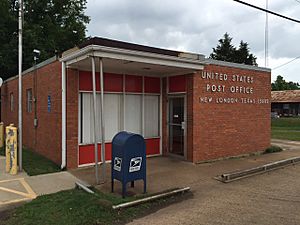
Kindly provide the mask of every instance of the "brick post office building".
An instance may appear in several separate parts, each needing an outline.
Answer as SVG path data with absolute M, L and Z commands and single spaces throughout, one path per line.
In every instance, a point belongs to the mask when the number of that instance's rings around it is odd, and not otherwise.
M 147 154 L 175 156 L 194 163 L 264 150 L 270 145 L 270 82 L 271 77 L 269 69 L 206 59 L 203 55 L 173 51 L 100 38 L 92 38 L 78 47 L 67 51 L 60 57 L 55 57 L 41 63 L 23 72 L 23 142 L 25 146 L 47 157 L 63 167 L 74 168 L 94 164 L 94 136 L 98 145 L 99 161 L 101 161 L 101 148 L 106 154 L 106 160 L 110 160 L 111 140 L 118 131 L 125 130 L 141 134 L 145 137 Z M 18 124 L 18 78 L 14 77 L 5 81 L 1 89 L 2 107 L 2 119 L 6 125 L 11 123 Z M 96 115 L 94 120 L 94 99 Z M 96 136 L 94 130 L 94 123 L 96 127 Z

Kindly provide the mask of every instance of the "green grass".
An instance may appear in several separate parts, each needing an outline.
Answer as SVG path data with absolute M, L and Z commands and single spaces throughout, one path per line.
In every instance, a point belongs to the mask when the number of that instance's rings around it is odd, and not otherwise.
M 277 119 L 272 119 L 271 123 L 272 133 L 272 138 L 278 139 L 291 140 L 296 141 L 300 141 L 300 118 L 275 118 Z
M 23 155 L 22 153 L 23 159 L 23 168 L 26 172 L 28 175 L 32 176 L 42 174 L 57 172 L 61 171 L 59 166 L 50 160 L 39 154 L 25 148 L 23 148 Z M 1 147 L 3 148 L 0 148 L 0 155 L 5 156 L 5 147 Z
M 300 118 L 275 118 L 277 119 L 272 119 L 271 123 L 272 127 L 272 128 L 279 129 L 279 128 L 285 130 L 287 129 L 298 130 L 300 131 Z
M 28 225 L 37 224 L 50 225 L 54 224 L 58 225 L 62 224 L 63 225 L 103 224 L 107 225 L 124 224 L 133 219 L 149 213 L 149 210 L 163 206 L 173 200 L 164 199 L 130 208 L 119 210 L 113 210 L 110 206 L 130 200 L 130 198 L 121 199 L 122 198 L 112 194 L 104 194 L 100 192 L 96 192 L 96 195 L 90 194 L 78 189 L 72 189 L 74 190 L 63 191 L 53 194 L 41 196 L 34 200 L 20 207 L 13 211 L 5 218 L 0 218 L 0 224 L 15 225 L 15 224 L 22 225 Z
M 41 155 L 38 154 L 30 150 L 23 148 L 23 167 L 27 174 L 31 176 L 42 174 L 57 172 L 61 171 L 59 166 L 50 160 Z
M 289 140 L 294 141 L 300 141 L 300 132 L 286 131 L 272 131 L 272 138 L 277 139 Z

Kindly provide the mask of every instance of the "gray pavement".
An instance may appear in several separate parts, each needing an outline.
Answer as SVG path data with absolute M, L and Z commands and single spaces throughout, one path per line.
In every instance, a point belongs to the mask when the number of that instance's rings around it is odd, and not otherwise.
M 193 198 L 187 200 L 167 207 L 145 217 L 132 221 L 129 225 L 142 225 L 146 224 L 179 225 L 195 224 L 204 225 L 241 225 L 245 224 L 250 225 L 254 224 L 265 225 L 273 224 L 276 225 L 300 225 L 300 164 L 298 164 L 255 176 L 225 184 L 212 179 L 213 175 L 219 174 L 249 167 L 291 157 L 300 156 L 300 148 L 297 147 L 300 143 L 294 143 L 295 145 L 288 141 L 276 141 L 277 145 L 285 146 L 289 146 L 288 150 L 282 152 L 232 160 L 226 160 L 209 164 L 201 164 L 194 167 L 194 171 L 185 171 L 187 179 L 182 175 L 179 177 L 181 166 L 176 170 L 174 167 L 173 174 L 168 175 L 185 186 L 190 186 L 193 193 Z M 161 179 L 163 184 L 166 178 L 164 175 Z
M 296 141 L 283 140 L 277 139 L 272 139 L 272 143 L 273 145 L 277 145 L 284 149 L 285 150 L 296 150 L 300 148 L 300 142 Z
M 191 224 L 208 225 L 241 225 L 245 224 L 250 225 L 254 224 L 265 225 L 300 225 L 300 219 L 300 165 L 288 167 L 268 173 L 225 184 L 211 180 L 203 180 L 201 182 L 190 184 L 194 195 L 192 199 L 189 199 L 180 203 L 171 205 L 145 217 L 133 221 L 129 225 L 142 225 L 146 224 L 167 225 L 174 225 L 178 224 L 183 225 Z
M 194 183 L 202 183 L 205 181 L 211 181 L 216 176 L 224 173 L 238 170 L 247 169 L 257 166 L 276 161 L 293 157 L 300 156 L 300 147 L 283 151 L 283 152 L 254 156 L 224 160 L 208 163 L 198 164 L 194 164 L 173 158 L 169 157 L 153 157 L 147 159 L 147 191 L 150 193 L 154 193 L 173 188 L 188 186 Z M 81 168 L 69 171 L 75 176 L 91 185 L 95 185 L 95 170 L 93 166 L 88 168 Z M 105 192 L 110 192 L 110 170 L 111 164 L 107 164 L 106 179 L 106 183 L 95 187 Z M 129 192 L 136 193 L 137 194 L 142 193 L 142 182 L 138 181 L 134 189 L 128 188 Z M 117 193 L 121 193 L 121 187 L 120 182 L 115 181 L 115 188 Z M 102 174 L 101 167 L 100 165 L 99 173 L 100 179 Z
M 54 193 L 63 190 L 71 189 L 75 187 L 75 182 L 79 180 L 71 174 L 65 171 L 63 172 L 54 173 L 35 176 L 29 176 L 24 172 L 19 173 L 16 175 L 11 175 L 5 172 L 5 157 L 0 156 L 0 211 L 5 209 L 10 208 L 28 201 L 30 201 L 40 195 Z

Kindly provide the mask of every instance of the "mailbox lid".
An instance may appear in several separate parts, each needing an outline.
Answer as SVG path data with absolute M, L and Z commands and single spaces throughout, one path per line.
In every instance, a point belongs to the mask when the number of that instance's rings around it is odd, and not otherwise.
M 117 133 L 114 137 L 112 141 L 112 146 L 120 146 L 125 147 L 127 143 L 128 144 L 129 144 L 133 142 L 137 144 L 143 144 L 145 142 L 143 137 L 141 135 L 125 131 L 120 131 L 122 132 Z

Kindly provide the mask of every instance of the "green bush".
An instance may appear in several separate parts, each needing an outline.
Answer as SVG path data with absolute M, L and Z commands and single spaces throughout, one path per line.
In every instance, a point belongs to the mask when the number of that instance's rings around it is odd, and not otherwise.
M 5 147 L 1 147 L 0 150 L 0 154 L 1 156 L 5 156 Z
M 265 154 L 269 153 L 280 152 L 284 150 L 280 147 L 278 146 L 271 146 L 264 151 Z

